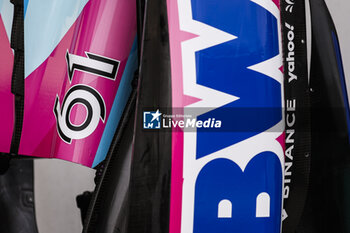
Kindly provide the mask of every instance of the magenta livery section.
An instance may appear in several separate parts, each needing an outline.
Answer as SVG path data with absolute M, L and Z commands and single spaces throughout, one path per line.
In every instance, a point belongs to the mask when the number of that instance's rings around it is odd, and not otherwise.
M 2 109 L 1 114 L 0 126 L 1 130 L 0 137 L 0 151 L 2 152 L 9 153 L 10 149 L 11 140 L 14 121 L 14 98 L 11 92 L 11 80 L 13 64 L 14 56 L 13 52 L 10 45 L 12 17 L 11 11 L 12 13 L 13 8 L 10 2 L 6 3 L 0 1 L 0 64 L 0 108 Z
M 197 120 L 217 119 L 221 121 L 221 128 L 213 130 L 198 128 L 193 132 L 174 130 L 172 134 L 172 151 L 170 221 L 169 233 L 241 232 L 248 233 L 256 232 L 279 233 L 281 228 L 284 157 L 283 84 L 280 17 L 279 1 L 265 0 L 212 1 L 182 0 L 168 1 L 167 6 L 171 61 L 172 91 L 172 109 L 183 109 L 181 113 L 185 116 L 195 111 Z
M 23 125 L 18 154 L 23 155 L 51 158 L 59 158 L 91 167 L 103 159 L 109 146 L 108 140 L 102 140 L 107 131 L 113 131 L 113 136 L 116 126 L 109 122 L 110 116 L 118 118 L 118 114 L 122 113 L 129 91 L 124 89 L 130 89 L 131 78 L 124 74 L 133 76 L 129 63 L 136 62 L 130 60 L 131 55 L 136 56 L 133 46 L 136 35 L 136 5 L 135 1 L 119 0 L 44 1 L 30 0 L 25 2 L 24 32 L 25 44 L 25 91 Z M 11 69 L 13 57 L 4 25 L 0 19 L 0 44 L 2 52 L 0 58 L 6 65 L 0 67 L 1 103 L 6 110 L 5 119 L 0 120 L 2 125 L 0 148 L 1 152 L 9 153 L 13 124 L 13 96 L 10 91 L 11 85 Z M 123 79 L 127 79 L 128 84 L 123 84 Z M 117 99 L 118 94 L 123 96 Z

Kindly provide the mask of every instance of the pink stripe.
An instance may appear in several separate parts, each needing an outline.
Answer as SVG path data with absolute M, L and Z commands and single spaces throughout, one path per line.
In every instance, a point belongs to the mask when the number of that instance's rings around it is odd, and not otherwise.
M 277 138 L 276 139 L 280 144 L 283 149 L 284 152 L 285 150 L 285 132 L 284 132 Z
M 201 101 L 201 99 L 194 97 L 185 95 L 183 96 L 184 98 L 183 102 L 184 106 L 187 106 L 197 102 Z
M 60 93 L 64 93 L 68 88 L 66 81 L 67 66 L 65 58 L 65 54 L 71 43 L 76 25 L 76 22 L 67 33 L 56 48 L 44 62 L 25 79 L 25 104 L 24 121 L 22 133 L 22 138 L 20 146 L 20 154 L 27 155 L 31 155 L 41 157 L 56 157 L 55 152 L 55 147 L 57 135 L 56 130 L 56 122 L 53 111 L 56 95 Z
M 14 120 L 14 100 L 13 95 L 11 92 L 11 83 L 13 64 L 13 53 L 10 47 L 10 43 L 5 29 L 1 15 L 0 16 L 0 77 L 0 106 L 1 112 L 0 129 L 0 152 L 9 153 L 12 135 Z
M 284 72 L 284 66 L 282 65 L 279 69 L 283 74 Z
M 272 0 L 274 3 L 278 8 L 279 10 L 280 8 L 280 0 Z
M 173 0 L 167 0 L 168 12 L 169 35 L 170 41 L 171 63 L 172 89 L 173 109 L 176 109 L 176 114 L 183 114 L 183 108 L 184 106 L 198 101 L 198 99 L 183 95 L 183 76 L 181 46 L 181 42 L 195 37 L 195 35 L 181 31 L 179 27 L 179 19 L 177 1 Z M 183 186 L 183 146 L 184 134 L 182 130 L 173 130 L 172 135 L 172 163 L 171 186 L 170 215 L 169 233 L 180 233 L 181 231 L 182 194 Z

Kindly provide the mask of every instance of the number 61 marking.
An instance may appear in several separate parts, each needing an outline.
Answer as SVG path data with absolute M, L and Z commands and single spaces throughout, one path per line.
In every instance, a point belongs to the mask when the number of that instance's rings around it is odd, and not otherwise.
M 61 139 L 70 145 L 72 139 L 82 139 L 87 137 L 95 131 L 101 119 L 104 124 L 106 116 L 106 109 L 105 102 L 101 94 L 93 88 L 87 85 L 77 84 L 70 88 L 65 95 L 61 106 L 58 95 L 57 94 L 53 110 L 56 120 L 58 133 Z M 72 81 L 75 69 L 84 72 L 89 73 L 115 81 L 120 62 L 119 61 L 86 52 L 87 57 L 84 57 L 72 54 L 67 51 L 66 56 L 68 71 L 68 77 L 70 82 Z M 72 109 L 76 105 L 81 105 L 85 107 L 86 111 L 86 116 L 82 124 L 77 125 L 71 122 L 70 118 Z

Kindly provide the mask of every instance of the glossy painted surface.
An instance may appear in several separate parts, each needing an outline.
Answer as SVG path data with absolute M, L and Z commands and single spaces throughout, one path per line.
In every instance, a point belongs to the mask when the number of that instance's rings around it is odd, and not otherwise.
M 1 115 L 0 126 L 1 130 L 0 137 L 0 151 L 8 153 L 10 150 L 10 146 L 12 134 L 12 130 L 14 122 L 13 117 L 14 108 L 13 104 L 14 100 L 13 96 L 11 93 L 11 81 L 13 62 L 14 56 L 10 44 L 12 23 L 13 13 L 13 5 L 8 1 L 0 0 L 0 64 L 0 103 Z
M 222 127 L 216 130 L 198 129 L 194 132 L 174 131 L 172 137 L 172 173 L 171 190 L 170 233 L 202 232 L 238 232 L 242 233 L 265 232 L 281 232 L 282 188 L 284 160 L 283 84 L 279 5 L 277 1 L 267 0 L 212 1 L 184 0 L 172 1 L 168 0 L 168 12 L 172 73 L 173 107 L 182 108 L 184 114 L 193 113 L 192 109 L 197 108 L 196 115 L 198 120 L 214 118 L 222 121 Z
M 134 1 L 120 0 L 95 0 L 63 1 L 59 0 L 43 2 L 38 0 L 30 0 L 25 2 L 25 92 L 24 119 L 19 154 L 32 156 L 58 158 L 82 164 L 89 167 L 93 165 L 99 146 L 109 147 L 110 142 L 100 142 L 107 125 L 110 136 L 115 130 L 117 122 L 113 123 L 108 121 L 112 109 L 120 114 L 123 110 L 130 91 L 128 86 L 131 82 L 135 67 L 136 59 L 130 61 L 125 76 L 124 73 L 136 35 L 136 7 Z M 87 71 L 74 65 L 81 64 L 87 67 L 95 67 L 102 70 L 112 68 L 111 61 L 115 61 L 116 69 L 112 78 L 106 78 L 103 73 Z M 80 87 L 84 87 L 91 92 L 76 92 L 69 97 L 73 100 L 66 115 L 67 105 L 64 100 L 68 100 L 69 91 Z M 64 135 L 59 133 L 59 127 L 69 123 L 77 132 L 72 136 L 73 130 L 64 131 L 71 140 L 64 140 Z M 99 104 L 104 113 L 101 119 L 96 118 L 98 108 L 94 98 L 101 100 Z M 95 165 L 105 157 L 107 152 L 103 149 L 96 160 Z M 87 125 L 90 130 L 84 134 L 82 128 Z M 55 110 L 59 109 L 59 115 L 63 114 L 61 118 L 55 116 Z M 1 78 L 1 81 L 11 82 L 11 78 Z M 1 133 L 1 137 L 12 139 L 8 136 Z M 75 69 L 70 77 L 68 71 Z M 119 98 L 115 98 L 120 90 Z M 5 147 L 1 151 L 7 152 Z M 95 97 L 90 93 L 96 93 Z M 113 112 L 113 116 L 117 113 Z
M 25 76 L 27 77 L 47 59 L 55 48 L 56 48 L 68 31 L 77 20 L 89 0 L 83 0 L 73 1 L 69 0 L 53 1 L 31 0 L 27 0 L 25 6 Z
M 94 167 L 100 163 L 106 156 L 112 142 L 114 135 L 123 113 L 122 111 L 125 107 L 132 90 L 131 83 L 134 76 L 134 73 L 137 68 L 138 63 L 137 56 L 137 44 L 135 39 L 134 43 L 127 62 L 120 84 L 111 109 L 111 113 L 108 120 L 96 154 L 92 167 Z

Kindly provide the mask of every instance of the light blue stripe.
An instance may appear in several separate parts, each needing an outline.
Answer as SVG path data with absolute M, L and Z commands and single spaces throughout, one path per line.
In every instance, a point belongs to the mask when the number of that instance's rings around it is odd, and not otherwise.
M 28 3 L 29 0 L 24 0 L 24 16 L 25 18 L 26 14 Z
M 13 17 L 13 13 L 14 9 L 13 4 L 11 4 L 9 0 L 0 0 L 0 11 L 1 17 L 3 21 L 7 35 L 9 39 L 9 42 L 11 39 L 11 33 Z
M 134 76 L 134 72 L 136 71 L 138 62 L 137 55 L 137 39 L 134 40 L 133 46 L 122 77 L 114 102 L 101 140 L 93 163 L 92 168 L 96 166 L 102 161 L 106 158 L 107 154 L 112 142 L 113 137 L 115 133 L 121 117 L 129 97 L 132 89 L 131 84 Z
M 56 47 L 73 24 L 77 19 L 86 4 L 87 4 L 88 0 L 31 0 L 28 2 L 24 26 L 25 46 L 26 51 L 25 56 L 25 78 L 39 66 L 43 63 Z

